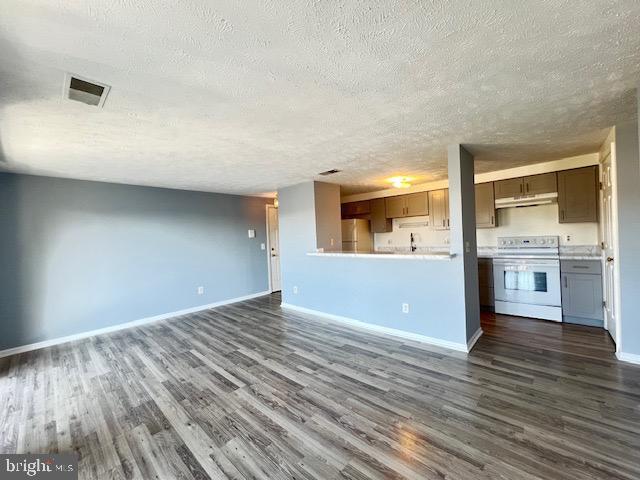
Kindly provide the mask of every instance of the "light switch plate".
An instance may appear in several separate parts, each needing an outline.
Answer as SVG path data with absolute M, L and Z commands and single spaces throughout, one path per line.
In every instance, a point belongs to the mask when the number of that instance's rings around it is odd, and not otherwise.
M 266 247 L 265 243 L 261 243 L 260 248 L 262 249 L 260 250 L 265 250 L 266 248 Z
M 255 238 L 255 229 L 249 229 L 248 232 L 248 238 Z

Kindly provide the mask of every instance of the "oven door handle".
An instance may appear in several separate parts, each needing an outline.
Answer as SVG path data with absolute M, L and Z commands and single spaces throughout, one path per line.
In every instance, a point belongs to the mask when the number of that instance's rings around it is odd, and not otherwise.
M 500 266 L 506 269 L 510 268 L 514 270 L 520 269 L 531 268 L 559 268 L 559 260 L 542 261 L 530 260 L 520 262 L 516 262 L 507 260 L 494 259 L 494 265 Z
M 503 264 L 498 266 L 506 272 L 526 272 L 544 270 L 557 270 L 559 273 L 559 265 L 539 264 L 515 265 L 511 265 Z

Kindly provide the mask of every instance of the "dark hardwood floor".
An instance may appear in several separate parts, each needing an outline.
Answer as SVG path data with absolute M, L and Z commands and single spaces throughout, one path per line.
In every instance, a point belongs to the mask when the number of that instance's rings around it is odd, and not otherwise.
M 0 359 L 0 453 L 77 451 L 81 478 L 136 478 L 199 479 L 214 478 L 323 479 L 412 478 L 593 479 L 640 478 L 640 368 L 616 361 L 612 343 L 604 330 L 486 314 L 482 317 L 484 333 L 471 354 L 365 333 L 318 318 L 281 311 L 277 294 L 141 327 Z

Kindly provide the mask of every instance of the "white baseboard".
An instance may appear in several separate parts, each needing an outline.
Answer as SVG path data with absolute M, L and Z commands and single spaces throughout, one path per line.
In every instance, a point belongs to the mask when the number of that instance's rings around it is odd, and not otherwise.
M 467 343 L 467 352 L 470 352 L 471 350 L 474 346 L 483 333 L 482 329 L 479 327 L 477 331 L 475 333 Z
M 618 360 L 626 362 L 640 365 L 640 355 L 621 352 L 616 352 L 616 356 Z
M 140 319 L 129 322 L 67 336 L 16 347 L 0 351 L 0 358 L 69 342 L 94 336 L 144 325 L 162 320 L 210 309 L 221 306 L 244 301 L 269 294 L 268 290 L 257 293 L 225 300 L 181 310 Z
M 389 335 L 410 340 L 463 352 L 468 352 L 467 345 L 436 338 L 426 336 L 392 328 L 375 325 L 367 323 L 347 317 L 327 313 L 320 311 L 294 305 L 282 302 L 280 307 L 302 313 L 319 316 L 325 319 L 378 334 Z M 478 337 L 482 334 L 481 330 L 479 334 L 477 331 L 474 337 Z

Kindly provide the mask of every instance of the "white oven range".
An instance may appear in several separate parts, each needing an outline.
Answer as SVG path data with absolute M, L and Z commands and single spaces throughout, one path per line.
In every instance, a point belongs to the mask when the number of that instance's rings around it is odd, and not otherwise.
M 493 260 L 495 303 L 496 313 L 537 318 L 561 322 L 562 319 L 559 250 L 559 240 L 557 236 L 529 236 L 525 237 L 499 237 L 497 255 Z

